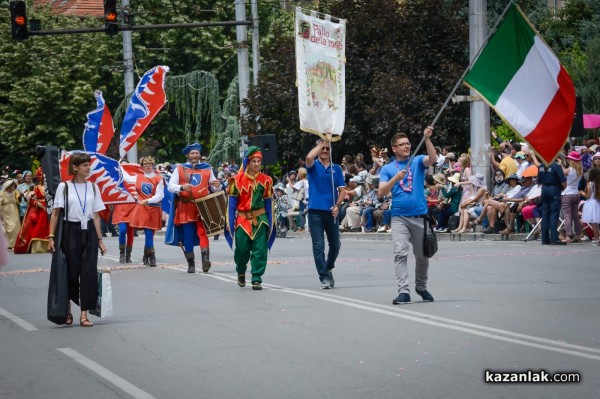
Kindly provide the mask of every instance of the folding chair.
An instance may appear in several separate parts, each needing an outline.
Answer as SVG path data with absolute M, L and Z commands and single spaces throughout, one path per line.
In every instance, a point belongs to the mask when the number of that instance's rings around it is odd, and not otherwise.
M 526 242 L 530 239 L 531 235 L 532 235 L 536 232 L 537 228 L 541 225 L 542 221 L 542 219 L 540 219 L 532 229 L 523 241 Z M 559 225 L 557 229 L 558 230 L 560 230 L 564 225 L 564 219 L 563 219 L 559 217 L 560 224 Z

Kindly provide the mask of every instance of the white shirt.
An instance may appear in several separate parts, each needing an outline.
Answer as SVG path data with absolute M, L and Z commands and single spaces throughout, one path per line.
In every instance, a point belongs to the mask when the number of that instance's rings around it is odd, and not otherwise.
M 561 195 L 568 195 L 579 194 L 578 186 L 582 176 L 578 176 L 575 168 L 571 167 L 570 166 L 568 175 L 566 176 L 567 180 L 566 179 L 567 187 L 562 191 Z
M 518 169 L 516 173 L 519 178 L 521 178 L 523 173 L 525 170 L 529 165 L 530 164 L 526 161 L 522 161 L 518 166 Z
M 163 179 L 161 178 L 156 188 L 155 195 L 147 200 L 149 204 L 160 203 L 164 196 L 164 186 Z M 124 181 L 130 184 L 136 184 L 137 179 L 137 175 L 129 175 L 126 171 L 122 169 L 123 177 Z M 153 178 L 156 174 L 153 172 L 150 173 L 144 173 L 144 177 L 145 176 L 149 178 Z
M 176 193 L 180 193 L 182 185 L 180 183 L 179 168 L 175 168 L 168 183 L 167 188 L 169 192 Z M 218 181 L 214 175 L 214 174 L 211 168 L 210 173 L 209 185 L 211 192 L 220 191 L 222 186 L 216 188 L 211 184 L 215 181 Z
M 84 183 L 75 183 L 68 181 L 68 220 L 72 222 L 85 222 L 94 219 L 94 213 L 104 210 L 105 206 L 102 200 L 99 188 L 96 184 L 87 181 Z M 54 199 L 53 208 L 65 208 L 64 193 L 65 182 L 62 182 L 58 185 Z
M 296 191 L 299 190 L 304 189 L 304 199 L 308 201 L 309 195 L 309 183 L 307 178 L 305 178 L 298 181 L 294 184 L 294 188 Z
M 505 193 L 505 197 L 510 199 L 511 198 L 514 196 L 520 191 L 521 187 L 521 186 L 517 184 L 516 186 L 510 188 L 506 194 Z

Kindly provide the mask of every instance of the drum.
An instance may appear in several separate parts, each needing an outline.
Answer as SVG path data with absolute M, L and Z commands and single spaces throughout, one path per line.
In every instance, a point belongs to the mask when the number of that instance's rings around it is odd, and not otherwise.
M 226 224 L 227 204 L 226 196 L 224 191 L 219 191 L 195 200 L 194 201 L 197 207 L 207 235 L 209 237 L 223 233 Z

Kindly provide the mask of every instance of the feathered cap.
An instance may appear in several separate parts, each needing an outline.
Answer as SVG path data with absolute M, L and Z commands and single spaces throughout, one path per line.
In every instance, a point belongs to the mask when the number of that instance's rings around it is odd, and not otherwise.
M 193 143 L 186 146 L 182 151 L 183 155 L 185 155 L 187 156 L 191 151 L 196 150 L 200 152 L 202 148 L 201 144 L 197 143 Z

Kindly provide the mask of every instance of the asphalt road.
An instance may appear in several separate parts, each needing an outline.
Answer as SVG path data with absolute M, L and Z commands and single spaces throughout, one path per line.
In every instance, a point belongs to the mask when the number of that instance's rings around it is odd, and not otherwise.
M 94 328 L 80 328 L 76 320 L 72 327 L 56 326 L 45 319 L 50 255 L 11 255 L 10 263 L 0 271 L 0 398 L 420 398 L 597 398 L 600 387 L 600 248 L 585 244 L 574 244 L 563 247 L 540 246 L 539 242 L 440 242 L 440 250 L 431 261 L 428 287 L 436 302 L 424 303 L 413 293 L 413 304 L 396 306 L 391 303 L 396 294 L 392 263 L 392 242 L 344 238 L 335 274 L 336 286 L 334 290 L 321 291 L 312 260 L 310 241 L 307 236 L 277 240 L 269 259 L 262 292 L 236 286 L 232 253 L 223 239 L 211 242 L 213 266 L 209 274 L 187 274 L 181 249 L 157 244 L 159 267 L 150 269 L 140 264 L 143 236 L 134 243 L 134 264 L 119 265 L 116 238 L 107 238 L 106 266 L 111 268 L 115 317 L 103 319 L 92 317 Z M 486 372 L 573 372 L 579 383 L 486 383 Z M 414 260 L 410 257 L 410 279 L 414 283 Z M 487 379 L 515 377 L 487 373 Z

